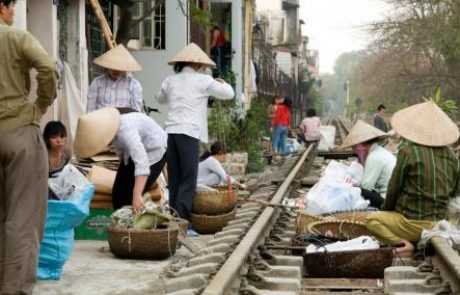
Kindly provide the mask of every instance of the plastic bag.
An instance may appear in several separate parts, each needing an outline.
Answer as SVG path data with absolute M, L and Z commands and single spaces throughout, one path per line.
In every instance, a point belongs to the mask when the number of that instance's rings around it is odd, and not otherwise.
M 364 250 L 379 249 L 380 247 L 379 243 L 375 238 L 368 236 L 361 236 L 351 240 L 345 241 L 341 241 L 326 245 L 327 246 L 315 246 L 314 244 L 310 244 L 306 249 L 306 253 L 328 252 L 351 251 Z
M 348 166 L 336 161 L 331 161 L 325 170 L 323 175 L 320 179 L 311 189 L 308 193 L 305 199 L 306 207 L 306 212 L 311 214 L 318 215 L 329 212 L 338 211 L 345 211 L 361 209 L 366 209 L 369 205 L 369 201 L 364 200 L 361 196 L 361 189 L 355 185 L 360 183 L 362 177 L 363 169 L 359 163 L 355 162 Z
M 320 126 L 319 128 L 319 132 L 321 136 L 320 142 L 319 142 L 318 146 L 318 150 L 321 151 L 329 151 L 333 149 L 335 140 L 336 128 L 335 126 L 325 125 L 327 126 Z
M 82 194 L 85 190 L 87 185 L 91 183 L 85 177 L 74 165 L 68 164 L 63 169 L 58 175 L 57 177 L 48 179 L 48 184 L 49 188 L 53 191 L 58 199 L 63 200 L 69 200 L 73 199 Z
M 74 227 L 80 225 L 89 214 L 89 204 L 94 194 L 94 185 L 89 183 L 81 190 L 84 192 L 69 200 L 48 200 L 48 210 L 43 239 L 41 243 L 37 273 L 38 279 L 52 279 L 56 280 L 60 279 L 63 266 L 72 253 L 74 241 Z

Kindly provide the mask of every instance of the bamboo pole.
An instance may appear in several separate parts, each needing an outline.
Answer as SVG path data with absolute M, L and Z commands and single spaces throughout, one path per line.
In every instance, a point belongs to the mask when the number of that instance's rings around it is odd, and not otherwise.
M 106 19 L 98 0 L 90 0 L 92 7 L 97 18 L 99 22 L 100 26 L 102 30 L 107 43 L 110 49 L 114 48 L 116 45 L 114 38 L 113 40 L 113 35 Z

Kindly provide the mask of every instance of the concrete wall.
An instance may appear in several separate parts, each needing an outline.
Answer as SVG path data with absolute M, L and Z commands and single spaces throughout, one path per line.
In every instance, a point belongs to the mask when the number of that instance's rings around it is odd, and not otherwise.
M 291 53 L 287 52 L 279 51 L 277 51 L 276 59 L 277 65 L 278 65 L 280 70 L 291 77 L 292 77 L 292 62 Z
M 131 52 L 138 62 L 142 65 L 143 69 L 141 72 L 135 73 L 135 77 L 139 80 L 143 87 L 143 94 L 147 105 L 161 110 L 161 114 L 153 113 L 151 116 L 159 123 L 163 126 L 167 113 L 167 108 L 158 104 L 155 98 L 156 94 L 159 90 L 162 82 L 165 78 L 173 73 L 172 67 L 166 63 L 177 54 L 182 48 L 186 46 L 188 37 L 188 27 L 186 18 L 178 7 L 177 3 L 173 1 L 166 1 L 166 50 L 132 50 Z

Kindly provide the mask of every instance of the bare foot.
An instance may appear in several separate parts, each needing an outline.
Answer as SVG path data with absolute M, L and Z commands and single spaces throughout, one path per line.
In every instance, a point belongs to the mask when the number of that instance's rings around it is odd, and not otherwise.
M 395 248 L 394 252 L 395 254 L 396 255 L 400 257 L 411 257 L 415 249 L 412 243 L 406 240 L 402 240 L 399 242 L 404 244 L 404 246 L 403 247 L 399 247 Z

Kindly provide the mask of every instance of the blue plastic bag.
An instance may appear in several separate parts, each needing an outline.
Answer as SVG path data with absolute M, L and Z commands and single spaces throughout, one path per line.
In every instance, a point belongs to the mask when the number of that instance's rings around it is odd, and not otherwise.
M 95 188 L 92 183 L 88 183 L 82 191 L 81 195 L 71 200 L 48 200 L 48 212 L 45 227 L 44 237 L 41 243 L 37 273 L 37 277 L 41 280 L 50 279 L 59 280 L 61 275 L 63 265 L 71 255 L 73 249 L 74 239 L 74 228 L 82 223 L 89 214 L 89 204 L 94 194 Z

